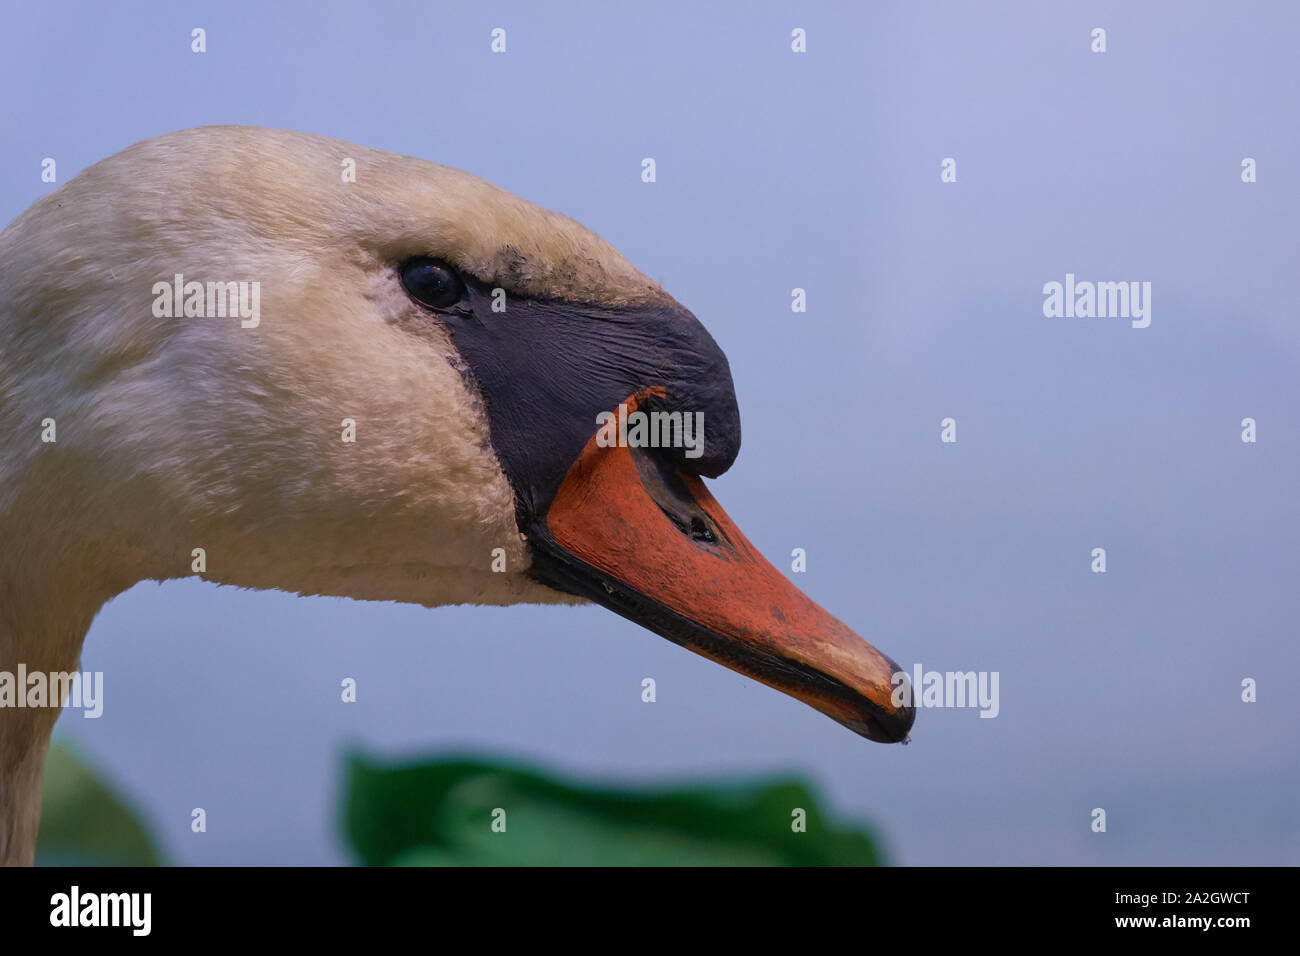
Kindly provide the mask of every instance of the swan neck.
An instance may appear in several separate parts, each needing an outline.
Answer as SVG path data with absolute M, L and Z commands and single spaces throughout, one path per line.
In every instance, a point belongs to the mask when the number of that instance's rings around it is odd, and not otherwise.
M 61 710 L 60 701 L 52 704 L 46 695 L 27 694 L 33 674 L 48 688 L 48 675 L 77 671 L 83 640 L 97 611 L 111 594 L 109 589 L 38 568 L 37 562 L 17 563 L 16 555 L 31 559 L 30 552 L 3 533 L 7 530 L 0 522 L 4 558 L 0 568 L 0 680 L 8 684 L 0 689 L 0 865 L 24 865 L 33 863 L 40 810 L 43 767 L 51 733 Z M 17 685 L 21 674 L 28 687 Z M 23 706 L 18 706 L 18 695 L 23 694 Z

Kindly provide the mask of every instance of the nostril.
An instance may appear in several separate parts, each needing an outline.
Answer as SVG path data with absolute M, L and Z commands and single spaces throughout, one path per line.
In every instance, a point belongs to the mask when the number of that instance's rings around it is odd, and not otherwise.
M 718 538 L 707 522 L 697 515 L 686 517 L 679 514 L 660 504 L 660 510 L 673 524 L 681 533 L 696 541 L 707 543 L 717 543 Z
M 696 542 L 713 545 L 720 544 L 725 538 L 704 511 L 671 462 L 660 454 L 633 448 L 633 458 L 644 489 L 660 510 L 683 535 Z
M 692 516 L 690 523 L 690 536 L 695 540 L 710 542 L 716 542 L 717 539 L 713 532 L 703 520 L 697 516 Z
M 692 533 L 692 521 L 691 521 L 672 510 L 659 503 L 660 510 L 682 534 L 690 536 Z

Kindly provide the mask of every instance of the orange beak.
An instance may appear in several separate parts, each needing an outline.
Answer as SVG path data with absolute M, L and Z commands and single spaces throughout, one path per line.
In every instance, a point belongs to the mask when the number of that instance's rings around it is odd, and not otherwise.
M 640 448 L 602 447 L 593 436 L 569 470 L 546 515 L 544 541 L 534 541 L 539 576 L 552 585 L 585 596 L 703 656 L 801 700 L 859 734 L 879 742 L 906 742 L 915 713 L 896 689 L 906 678 L 897 665 L 799 590 L 757 552 L 695 475 L 685 473 Z M 634 410 L 637 396 L 626 402 Z

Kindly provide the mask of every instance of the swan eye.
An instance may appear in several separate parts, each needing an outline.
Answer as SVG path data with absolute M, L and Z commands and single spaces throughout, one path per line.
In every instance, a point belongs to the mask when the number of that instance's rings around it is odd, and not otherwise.
M 454 269 L 439 261 L 424 256 L 406 261 L 400 268 L 402 284 L 410 296 L 423 305 L 433 309 L 446 309 L 457 304 L 465 293 L 464 285 Z

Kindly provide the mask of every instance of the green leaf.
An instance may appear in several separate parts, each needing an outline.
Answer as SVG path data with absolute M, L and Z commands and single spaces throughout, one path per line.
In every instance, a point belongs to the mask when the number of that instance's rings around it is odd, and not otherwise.
M 809 785 L 797 779 L 773 779 L 685 786 L 669 789 L 590 787 L 564 782 L 524 767 L 453 758 L 390 765 L 353 752 L 347 759 L 342 827 L 360 861 L 370 865 L 631 865 L 880 865 L 883 861 L 872 835 L 862 826 L 833 820 Z M 806 813 L 805 833 L 792 828 L 796 808 Z M 493 829 L 503 810 L 505 832 Z
M 160 856 L 143 822 L 126 801 L 64 741 L 54 740 L 51 745 L 45 763 L 41 819 L 36 855 L 37 865 L 74 866 L 116 865 L 135 866 L 160 866 Z

